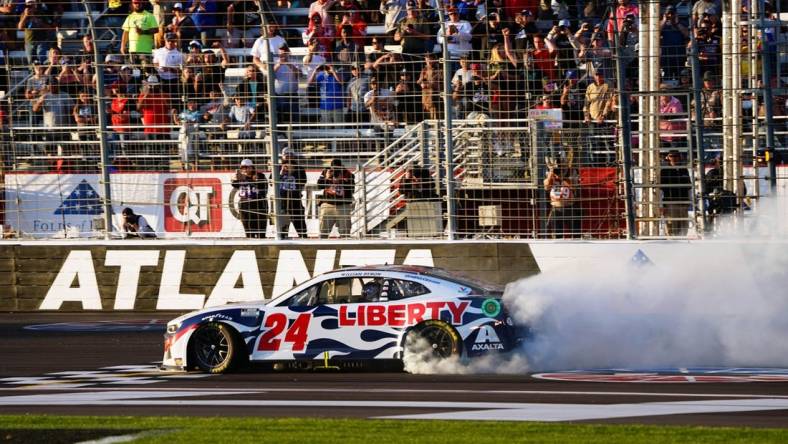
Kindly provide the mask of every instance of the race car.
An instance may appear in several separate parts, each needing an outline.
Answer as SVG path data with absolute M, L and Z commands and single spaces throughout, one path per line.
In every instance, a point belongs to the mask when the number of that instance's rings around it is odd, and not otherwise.
M 523 329 L 516 327 L 501 302 L 502 288 L 432 267 L 384 265 L 341 269 L 325 273 L 303 283 L 272 300 L 212 307 L 188 313 L 169 322 L 165 336 L 162 368 L 182 370 L 197 369 L 211 373 L 222 373 L 248 363 L 277 363 L 296 362 L 305 365 L 355 363 L 370 361 L 402 361 L 412 348 L 406 344 L 420 343 L 432 359 L 471 358 L 487 354 L 511 351 L 523 338 Z

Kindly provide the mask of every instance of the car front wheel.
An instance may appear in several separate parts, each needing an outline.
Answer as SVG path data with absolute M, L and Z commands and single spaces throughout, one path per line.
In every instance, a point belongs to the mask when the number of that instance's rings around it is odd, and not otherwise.
M 233 332 L 226 326 L 220 323 L 214 322 L 210 322 L 198 328 L 194 333 L 191 340 L 191 354 L 194 365 L 205 372 L 217 374 L 231 370 L 236 360 L 239 349 L 236 345 Z

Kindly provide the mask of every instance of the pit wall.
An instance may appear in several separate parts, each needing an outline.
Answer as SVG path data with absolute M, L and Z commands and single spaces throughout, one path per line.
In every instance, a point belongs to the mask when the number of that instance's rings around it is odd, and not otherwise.
M 179 242 L 156 240 L 119 242 L 85 241 L 9 242 L 0 244 L 0 311 L 25 312 L 47 311 L 52 312 L 106 311 L 149 312 L 158 310 L 187 311 L 213 305 L 271 298 L 317 275 L 336 268 L 373 264 L 403 264 L 435 266 L 503 285 L 541 272 L 570 273 L 579 267 L 604 262 L 630 262 L 634 256 L 646 257 L 655 264 L 670 264 L 675 257 L 690 249 L 712 249 L 711 254 L 730 254 L 733 243 L 708 241 L 597 241 L 589 242 L 527 241 L 471 241 L 445 242 L 391 241 L 386 243 L 356 242 L 313 242 L 307 245 L 258 241 L 227 241 Z

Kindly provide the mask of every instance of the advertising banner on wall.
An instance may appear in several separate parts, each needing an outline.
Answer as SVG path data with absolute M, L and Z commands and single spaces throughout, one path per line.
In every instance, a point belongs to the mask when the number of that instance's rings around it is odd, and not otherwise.
M 0 310 L 36 311 L 41 310 L 70 311 L 95 310 L 189 310 L 235 302 L 271 299 L 318 275 L 339 268 L 373 265 L 435 266 L 480 279 L 502 284 L 537 273 L 539 269 L 527 244 L 498 244 L 487 242 L 468 244 L 426 243 L 358 243 L 322 241 L 299 245 L 290 245 L 257 240 L 237 242 L 213 241 L 202 244 L 154 241 L 93 241 L 76 245 L 69 241 L 52 241 L 0 246 L 0 268 L 9 263 L 14 264 L 0 273 L 0 284 L 7 288 L 0 297 Z
M 117 173 L 110 176 L 114 232 L 119 235 L 121 231 L 121 212 L 126 206 L 143 216 L 160 237 L 171 238 L 200 237 L 233 238 L 244 237 L 245 233 L 239 217 L 237 190 L 231 186 L 233 172 L 207 172 L 203 173 Z M 8 174 L 5 179 L 5 195 L 8 203 L 5 222 L 29 236 L 44 238 L 51 237 L 98 237 L 102 235 L 94 227 L 95 220 L 103 217 L 103 187 L 98 174 Z M 302 197 L 309 237 L 319 237 L 318 198 L 321 193 L 317 185 L 321 170 L 307 170 L 307 182 Z M 387 199 L 390 192 L 387 174 L 378 175 L 375 189 L 383 190 L 374 195 L 374 199 Z M 269 187 L 269 208 L 273 208 L 273 185 Z M 268 225 L 268 237 L 274 237 L 273 223 Z M 378 219 L 385 219 L 386 211 L 376 213 Z M 290 235 L 295 236 L 295 230 L 291 227 Z

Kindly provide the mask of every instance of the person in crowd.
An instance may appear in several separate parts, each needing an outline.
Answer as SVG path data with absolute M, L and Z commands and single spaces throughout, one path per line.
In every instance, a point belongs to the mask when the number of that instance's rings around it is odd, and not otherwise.
M 162 91 L 158 77 L 154 75 L 150 75 L 144 83 L 142 90 L 137 98 L 136 110 L 142 114 L 142 120 L 144 127 L 144 132 L 147 137 L 152 139 L 161 140 L 168 139 L 170 130 L 167 126 L 170 124 L 170 113 L 171 107 L 169 95 Z
M 185 64 L 185 58 L 177 46 L 177 34 L 169 32 L 164 35 L 165 46 L 152 51 L 153 58 L 152 61 L 157 70 L 159 79 L 162 86 L 162 91 L 173 96 L 178 96 L 178 82 L 181 67 Z
M 331 16 L 329 12 L 336 2 L 336 0 L 315 0 L 310 4 L 308 12 L 308 16 L 310 19 L 316 15 L 320 18 L 321 23 L 325 26 L 332 26 Z
M 558 70 L 559 78 L 567 71 L 577 69 L 577 65 L 574 48 L 579 48 L 580 46 L 570 28 L 570 21 L 567 19 L 561 19 L 559 24 L 552 28 L 545 39 L 545 42 L 555 60 L 555 65 Z
M 203 114 L 203 121 L 211 125 L 205 129 L 207 139 L 225 139 L 224 133 L 226 130 L 226 123 L 229 112 L 230 106 L 229 100 L 225 98 L 222 94 L 212 90 L 209 94 L 209 99 L 207 103 L 200 108 Z M 219 125 L 218 129 L 212 125 Z
M 686 53 L 685 49 L 689 38 L 689 32 L 686 26 L 681 23 L 673 5 L 668 5 L 659 26 L 661 30 L 660 39 L 661 54 L 660 65 L 665 75 L 664 80 L 677 80 L 681 71 L 684 67 L 686 60 Z
M 237 0 L 235 1 L 228 1 L 226 25 L 226 45 L 229 47 L 250 47 L 258 36 L 260 35 L 259 22 L 257 15 L 258 8 L 256 2 L 252 0 Z
M 451 7 L 448 10 L 449 20 L 441 28 L 437 34 L 437 40 L 439 44 L 443 44 L 445 39 L 448 44 L 448 50 L 450 58 L 457 60 L 461 57 L 470 53 L 472 49 L 471 43 L 472 35 L 472 25 L 467 21 L 461 20 L 457 8 Z M 444 28 L 446 34 L 444 35 Z
M 613 53 L 610 48 L 606 47 L 604 42 L 604 38 L 601 33 L 597 33 L 592 38 L 590 46 L 582 48 L 579 53 L 579 58 L 581 62 L 585 62 L 588 76 L 593 79 L 596 72 L 601 72 L 604 78 L 608 78 L 613 76 L 613 67 L 612 63 L 613 57 Z
M 545 94 L 540 97 L 536 105 L 533 106 L 533 109 L 539 110 L 552 109 L 557 108 L 550 96 Z
M 682 134 L 686 134 L 686 120 L 687 116 L 684 115 L 684 109 L 681 103 L 676 97 L 668 95 L 661 95 L 659 99 L 659 112 L 660 116 L 659 127 L 661 132 L 660 139 L 664 145 L 669 147 L 679 145 L 686 139 Z
M 159 30 L 158 24 L 153 14 L 143 8 L 142 0 L 131 0 L 132 11 L 126 18 L 122 26 L 123 33 L 121 40 L 121 53 L 125 55 L 129 55 L 132 63 L 140 63 L 143 61 L 148 61 L 152 53 L 154 46 L 154 36 Z
M 408 2 L 406 17 L 399 23 L 398 27 L 393 36 L 393 40 L 400 44 L 402 54 L 406 56 L 406 61 L 412 64 L 416 62 L 419 56 L 432 51 L 433 42 L 434 42 L 429 24 L 425 23 L 416 7 L 415 3 Z M 416 66 L 408 67 L 410 71 L 415 72 Z
M 248 238 L 264 238 L 266 231 L 266 222 L 268 218 L 268 208 L 267 201 L 268 181 L 265 175 L 257 171 L 251 159 L 243 159 L 231 182 L 232 187 L 237 190 L 238 200 L 238 214 Z
M 344 122 L 344 90 L 342 80 L 334 68 L 332 64 L 326 64 L 314 71 L 311 76 L 307 81 L 308 86 L 313 83 L 318 85 L 320 97 L 319 108 L 321 112 L 321 122 L 326 123 L 340 123 Z
M 60 90 L 58 83 L 49 84 L 49 90 L 40 94 L 37 98 L 31 100 L 32 112 L 43 112 L 42 124 L 46 132 L 45 138 L 53 144 L 47 149 L 53 151 L 63 151 L 57 148 L 61 141 L 66 140 L 68 133 L 62 128 L 71 125 L 71 113 L 73 106 L 73 100 L 71 96 Z
M 297 66 L 290 61 L 290 50 L 288 46 L 284 46 L 279 49 L 279 57 L 277 63 L 273 66 L 274 76 L 274 87 L 276 95 L 276 108 L 279 114 L 279 122 L 284 123 L 297 122 L 299 113 L 299 99 L 298 95 L 299 81 L 299 70 Z
M 194 97 L 196 98 L 203 99 L 206 93 L 203 88 L 204 84 L 198 72 L 194 66 L 184 66 L 181 72 L 178 85 L 178 92 L 180 96 L 188 98 Z
M 608 116 L 610 110 L 612 91 L 601 72 L 596 72 L 594 76 L 594 82 L 588 85 L 585 95 L 584 114 L 584 119 L 587 123 L 592 122 L 598 125 L 603 125 Z
M 668 165 L 662 167 L 660 171 L 660 182 L 662 193 L 663 208 L 662 211 L 665 218 L 666 230 L 668 236 L 683 236 L 687 234 L 688 224 L 688 212 L 690 208 L 690 194 L 691 182 L 688 170 L 685 166 L 679 164 L 681 157 L 680 151 L 675 150 L 671 150 L 668 154 L 666 158 Z
M 246 66 L 243 78 L 236 88 L 235 96 L 239 98 L 244 105 L 249 106 L 259 112 L 262 107 L 262 98 L 266 89 L 265 79 L 253 65 Z
M 577 181 L 574 169 L 566 165 L 557 164 L 550 166 L 543 184 L 545 191 L 549 193 L 550 205 L 550 210 L 547 221 L 548 230 L 554 238 L 568 238 L 581 237 L 581 220 L 576 185 Z
M 421 89 L 421 101 L 425 115 L 428 119 L 436 120 L 441 117 L 441 105 L 440 92 L 443 86 L 443 71 L 437 63 L 435 56 L 431 53 L 425 54 L 425 64 L 417 81 Z
M 721 52 L 720 39 L 712 33 L 708 26 L 703 26 L 696 28 L 696 37 L 695 42 L 697 45 L 698 58 L 700 62 L 702 70 L 704 74 L 709 73 L 713 75 L 719 75 L 721 67 L 720 63 L 721 59 Z M 688 45 L 691 46 L 691 41 Z
M 538 34 L 533 36 L 534 49 L 530 52 L 533 59 L 534 66 L 552 81 L 558 80 L 559 74 L 555 66 L 555 51 L 547 47 L 543 34 Z
M 122 210 L 121 216 L 122 230 L 124 238 L 155 239 L 156 235 L 155 231 L 146 220 L 144 216 L 135 214 L 133 210 L 127 207 Z
M 270 55 L 272 59 L 276 63 L 280 48 L 287 46 L 285 39 L 279 34 L 279 28 L 275 25 L 268 25 L 265 30 L 269 48 Z M 266 37 L 260 36 L 254 43 L 251 50 L 251 55 L 254 63 L 263 75 L 267 75 L 267 68 L 266 64 L 268 55 L 265 50 Z
M 81 83 L 83 79 L 76 73 L 71 59 L 67 57 L 60 58 L 61 67 L 60 72 L 55 77 L 55 81 L 59 84 L 61 91 L 65 92 L 75 98 L 84 85 Z
M 399 82 L 394 86 L 395 107 L 398 121 L 407 125 L 417 123 L 423 120 L 423 106 L 419 98 L 417 91 L 417 87 L 409 70 L 403 68 L 400 73 L 400 77 Z
M 400 194 L 404 196 L 408 202 L 430 201 L 435 201 L 439 199 L 438 195 L 435 188 L 435 182 L 431 179 L 431 174 L 428 168 L 420 167 L 414 167 L 406 170 L 400 183 L 398 189 Z
M 630 3 L 630 0 L 617 0 L 618 5 L 610 14 L 606 30 L 608 37 L 608 41 L 612 43 L 615 39 L 614 34 L 617 32 L 622 32 L 625 28 L 625 20 L 629 17 L 633 15 L 635 24 L 639 15 L 639 11 L 638 6 Z
M 304 77 L 308 79 L 313 77 L 316 71 L 327 63 L 327 59 L 318 52 L 318 43 L 316 39 L 312 39 L 308 42 L 307 53 L 302 59 L 301 72 Z M 315 107 L 319 106 L 319 101 L 320 97 L 318 85 L 314 83 L 307 86 L 306 92 L 307 94 L 307 100 L 310 107 Z
M 32 100 L 49 91 L 49 87 L 51 83 L 51 78 L 44 73 L 46 69 L 39 59 L 34 59 L 32 65 L 32 71 L 33 75 L 26 80 L 25 95 L 26 100 Z
M 510 28 L 514 40 L 513 44 L 517 51 L 524 51 L 533 47 L 532 36 L 540 33 L 539 29 L 536 25 L 535 13 L 527 8 L 516 13 L 514 18 L 514 22 Z
M 215 34 L 219 24 L 219 0 L 192 0 L 186 9 L 190 15 L 201 40 L 203 46 L 210 46 L 210 42 L 215 38 Z
M 397 29 L 400 22 L 405 18 L 408 0 L 380 0 L 380 4 L 379 13 L 385 16 L 384 21 L 384 32 L 388 35 L 393 35 Z
M 302 193 L 305 188 L 307 180 L 305 170 L 299 161 L 299 158 L 289 147 L 285 147 L 280 154 L 280 173 L 279 180 L 281 203 L 282 218 L 280 220 L 280 233 L 282 238 L 286 238 L 288 234 L 290 225 L 292 223 L 300 239 L 305 239 L 307 235 L 305 216 L 305 211 L 302 201 Z
M 363 46 L 359 46 L 352 38 L 352 27 L 348 25 L 340 27 L 340 37 L 334 42 L 331 53 L 335 68 L 343 82 L 349 81 L 351 65 L 361 61 L 364 50 Z
M 701 20 L 704 14 L 710 14 L 717 15 L 717 7 L 716 9 L 717 2 L 714 0 L 696 0 L 692 6 L 692 19 L 696 24 Z
M 377 77 L 372 76 L 369 80 L 369 89 L 364 96 L 364 103 L 370 115 L 370 122 L 388 126 L 396 124 L 396 115 L 394 111 L 393 95 L 390 90 L 386 88 L 382 88 L 378 81 Z
M 168 33 L 169 32 L 175 33 L 178 39 L 178 47 L 188 51 L 187 43 L 200 37 L 190 15 L 184 11 L 183 3 L 177 2 L 172 7 L 173 15 L 171 21 L 167 28 Z
M 465 95 L 469 104 L 469 113 L 468 118 L 473 118 L 474 115 L 490 115 L 490 108 L 491 94 L 488 82 L 484 81 L 478 64 L 472 64 L 473 75 L 471 83 L 465 86 Z
M 366 109 L 364 102 L 364 97 L 369 89 L 369 77 L 363 74 L 363 68 L 360 63 L 356 63 L 351 66 L 351 77 L 346 87 L 347 105 L 348 113 L 346 116 L 345 121 L 349 122 L 360 123 L 369 121 L 369 114 Z
M 43 63 L 47 56 L 49 49 L 56 44 L 57 40 L 56 33 L 57 24 L 54 18 L 53 13 L 45 3 L 41 3 L 36 0 L 25 0 L 24 5 L 24 9 L 19 19 L 17 26 L 18 30 L 24 31 L 25 52 L 30 64 L 36 59 Z
M 127 88 L 122 85 L 116 85 L 112 87 L 113 96 L 110 105 L 110 123 L 112 126 L 112 130 L 115 134 L 122 142 L 126 139 L 126 135 L 132 130 L 129 127 L 131 123 L 132 101 L 131 97 L 127 92 Z M 125 147 L 121 143 L 121 148 Z
M 311 40 L 317 41 L 318 45 L 316 49 L 322 56 L 329 57 L 331 49 L 332 49 L 335 36 L 335 29 L 333 24 L 327 25 L 323 24 L 321 17 L 317 14 L 315 14 L 310 17 L 310 21 L 308 27 L 302 32 L 302 39 L 304 44 L 308 44 Z
M 93 82 L 93 76 L 95 72 L 95 68 L 93 63 L 95 54 L 94 49 L 94 43 L 91 34 L 82 35 L 82 45 L 73 58 L 76 66 L 76 73 L 80 78 L 80 82 L 84 85 L 91 85 Z
M 203 60 L 202 52 L 203 48 L 202 43 L 198 40 L 193 40 L 189 42 L 188 47 L 188 52 L 186 55 L 185 65 L 192 66 L 196 69 L 195 74 L 199 73 Z
M 562 111 L 562 116 L 564 123 L 564 127 L 571 128 L 579 128 L 583 119 L 583 94 L 580 89 L 580 85 L 578 81 L 578 72 L 575 70 L 568 70 L 566 74 L 565 82 L 561 92 L 560 100 L 560 104 Z
M 355 180 L 353 174 L 344 167 L 340 159 L 336 158 L 331 161 L 330 167 L 323 170 L 318 181 L 318 188 L 323 191 L 320 200 L 319 216 L 321 237 L 328 237 L 336 224 L 340 236 L 348 236 L 350 232 L 350 218 L 353 200 L 353 194 L 355 186 Z
M 713 74 L 708 70 L 703 76 L 703 87 L 701 91 L 701 112 L 704 122 L 704 126 L 707 130 L 714 131 L 720 131 L 722 124 L 720 119 L 722 116 L 722 90 L 716 86 Z
M 98 125 L 98 114 L 95 100 L 90 90 L 84 89 L 79 92 L 77 102 L 72 109 L 72 114 L 74 122 L 78 128 Z M 86 140 L 95 138 L 90 135 L 91 131 L 82 130 L 78 130 L 80 140 Z M 92 132 L 95 136 L 95 127 Z
M 251 127 L 256 115 L 255 110 L 252 106 L 245 104 L 240 96 L 236 95 L 233 98 L 233 105 L 231 106 L 227 117 L 225 123 L 240 125 L 239 138 L 244 139 L 249 139 L 254 138 L 254 132 Z
M 229 65 L 229 59 L 225 48 L 218 42 L 214 43 L 214 48 L 207 48 L 202 50 L 202 62 L 199 68 L 200 72 L 199 79 L 203 85 L 202 90 L 206 93 L 211 90 L 222 91 L 224 82 L 225 70 Z M 218 51 L 222 60 L 217 60 L 216 51 Z

